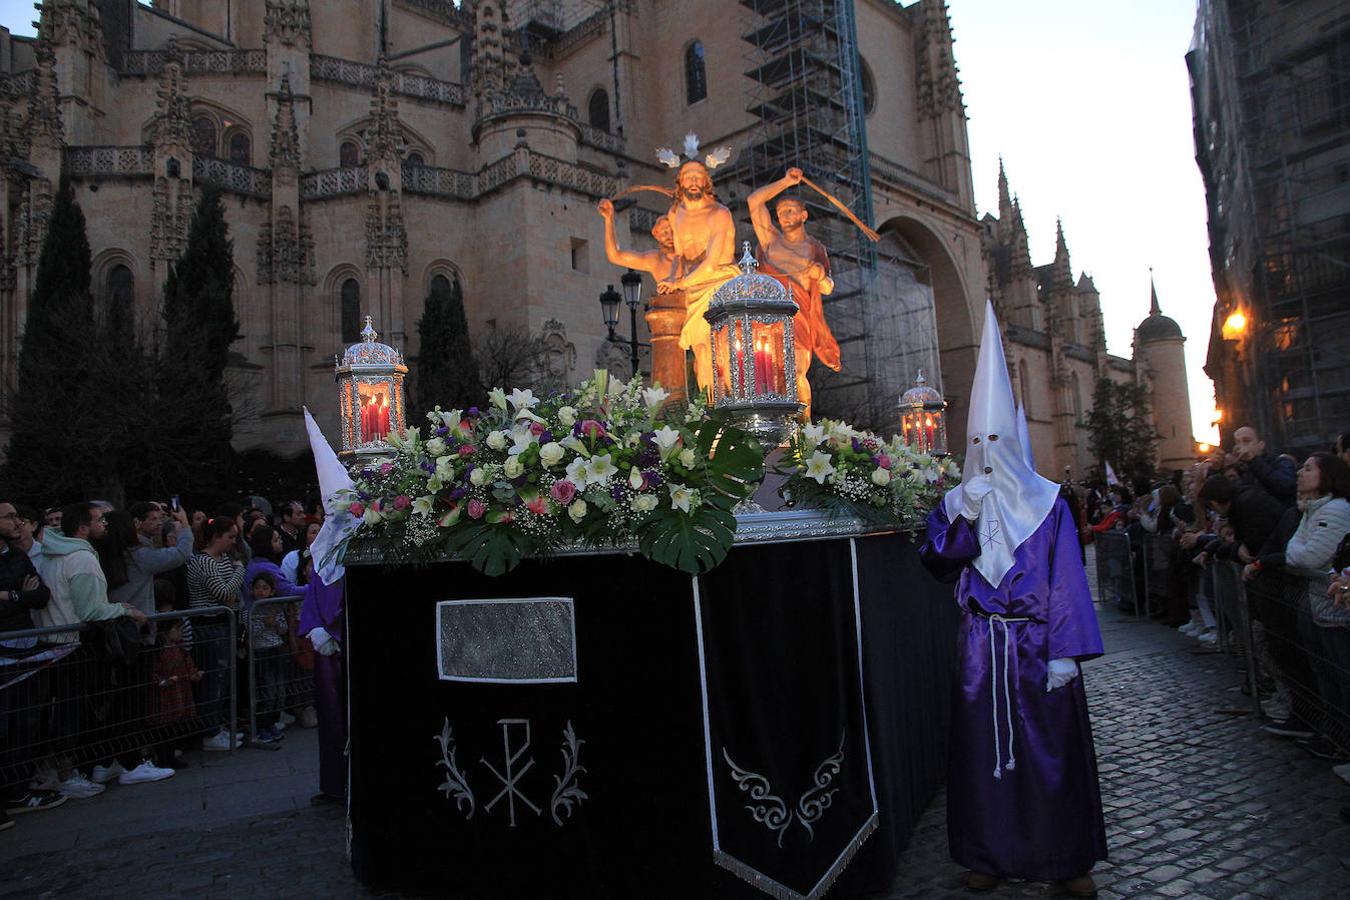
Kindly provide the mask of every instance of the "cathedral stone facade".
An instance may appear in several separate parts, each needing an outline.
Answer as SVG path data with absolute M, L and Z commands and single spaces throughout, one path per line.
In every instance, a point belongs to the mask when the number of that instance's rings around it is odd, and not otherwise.
M 710 0 L 232 0 L 43 0 L 37 40 L 0 32 L 0 373 L 11 383 L 50 203 L 60 176 L 70 177 L 88 220 L 96 301 L 132 295 L 147 333 L 154 325 L 167 269 L 183 249 L 197 186 L 211 182 L 223 190 L 234 249 L 235 301 L 243 338 L 235 345 L 231 372 L 245 415 L 236 442 L 295 454 L 306 446 L 300 409 L 307 404 L 330 434 L 337 432 L 332 361 L 371 314 L 384 339 L 405 352 L 417 377 L 416 325 L 429 292 L 458 282 L 473 333 L 520 328 L 543 338 L 550 375 L 575 382 L 599 364 L 626 373 L 626 351 L 606 342 L 597 297 L 621 273 L 606 262 L 596 202 L 634 184 L 670 184 L 652 152 L 696 131 L 707 146 L 748 144 L 757 122 L 752 101 L 766 84 L 749 73 L 747 38 L 758 4 Z M 1085 277 L 1074 284 L 1063 245 L 1053 266 L 1032 269 L 1015 203 L 980 222 L 975 211 L 963 105 L 944 0 L 853 0 L 874 225 L 914 263 L 915 279 L 931 293 L 943 389 L 951 401 L 952 441 L 961 442 L 984 298 L 991 292 L 1005 318 L 1043 472 L 1089 464 L 1081 412 L 1097 375 L 1172 380 L 1180 359 L 1180 332 L 1155 340 L 1139 331 L 1137 364 L 1105 354 L 1096 291 Z M 663 206 L 647 193 L 619 215 L 621 243 L 641 250 L 654 245 L 647 233 Z M 749 239 L 742 183 L 717 187 Z M 1185 444 L 1189 455 L 1189 416 L 1173 422 Z

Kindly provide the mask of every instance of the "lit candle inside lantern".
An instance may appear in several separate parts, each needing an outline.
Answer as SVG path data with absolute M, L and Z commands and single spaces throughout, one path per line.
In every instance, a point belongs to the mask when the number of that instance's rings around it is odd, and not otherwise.
M 756 336 L 754 357 L 755 375 L 755 394 L 762 394 L 770 392 L 772 383 L 770 379 L 770 355 L 765 341 L 762 337 Z
M 935 429 L 933 420 L 931 415 L 925 417 L 925 443 L 923 447 L 923 452 L 931 452 L 935 444 Z

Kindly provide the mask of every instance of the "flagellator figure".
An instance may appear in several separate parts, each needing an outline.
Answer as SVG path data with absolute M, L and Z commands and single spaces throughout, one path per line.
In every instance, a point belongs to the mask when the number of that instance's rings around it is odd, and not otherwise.
M 1091 870 L 1107 853 L 1093 738 L 1079 664 L 1104 652 L 1080 554 L 1074 516 L 1053 482 L 1038 476 L 1024 453 L 998 325 L 989 303 L 971 397 L 963 480 L 931 514 L 921 559 L 939 580 L 957 580 L 956 599 L 962 612 L 958 641 L 959 672 L 954 701 L 947 794 L 949 848 L 954 859 L 970 871 L 966 885 L 975 890 L 991 890 L 1003 878 L 1061 882 L 1075 896 L 1096 896 Z

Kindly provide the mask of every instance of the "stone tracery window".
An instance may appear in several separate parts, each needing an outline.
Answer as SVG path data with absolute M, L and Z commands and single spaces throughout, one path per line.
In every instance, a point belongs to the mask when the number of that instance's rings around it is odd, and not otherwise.
M 358 144 L 352 140 L 346 140 L 340 145 L 339 156 L 339 165 L 344 168 L 360 165 L 360 149 Z
M 117 264 L 108 271 L 105 282 L 105 310 L 110 311 L 115 309 L 125 313 L 133 309 L 134 305 L 134 277 L 129 267 L 123 264 Z
M 342 282 L 339 295 L 341 338 L 343 345 L 348 345 L 356 343 L 360 340 L 361 325 L 360 285 L 357 279 L 349 277 Z
M 704 45 L 699 40 L 695 40 L 686 48 L 684 61 L 685 71 L 686 103 L 691 104 L 707 98 L 707 83 L 706 66 Z
M 608 133 L 610 129 L 610 111 L 608 94 L 604 88 L 597 88 L 591 93 L 588 103 L 588 121 L 591 126 Z
M 228 136 L 228 158 L 232 162 L 244 165 L 251 165 L 251 141 L 247 132 L 240 130 L 235 130 Z
M 194 153 L 213 157 L 217 155 L 219 146 L 217 125 L 214 118 L 207 115 L 198 115 L 193 117 L 191 124 L 191 147 Z

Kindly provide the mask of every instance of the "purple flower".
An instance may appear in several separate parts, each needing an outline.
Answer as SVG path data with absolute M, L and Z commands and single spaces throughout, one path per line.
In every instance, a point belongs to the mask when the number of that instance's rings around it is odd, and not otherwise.
M 364 491 L 358 491 L 358 496 L 360 500 L 364 502 L 368 502 L 371 498 L 370 494 Z
M 546 444 L 555 441 L 555 437 L 551 431 L 546 428 L 542 433 L 538 435 L 539 441 L 542 444 Z
M 465 415 L 469 417 L 477 417 L 481 414 L 479 408 L 475 406 L 471 406 L 466 412 Z
M 861 452 L 862 446 L 861 442 L 855 437 L 850 439 L 851 441 L 851 447 L 854 452 Z
M 623 500 L 627 492 L 625 485 L 616 485 L 610 489 L 611 497 L 617 501 Z
M 468 489 L 463 486 L 458 486 L 452 490 L 449 495 L 449 499 L 453 502 L 461 499 L 468 493 Z
M 642 475 L 644 482 L 644 487 L 648 489 L 659 487 L 665 482 L 659 471 L 653 470 L 642 471 Z
M 655 466 L 659 461 L 659 455 L 656 450 L 649 449 L 639 453 L 635 460 L 637 465 L 641 468 L 645 469 Z
M 528 482 L 528 474 L 522 474 L 516 478 L 510 479 L 510 483 L 517 488 L 524 487 Z
M 435 430 L 435 434 L 438 436 L 445 436 L 449 431 L 448 427 L 443 425 Z

